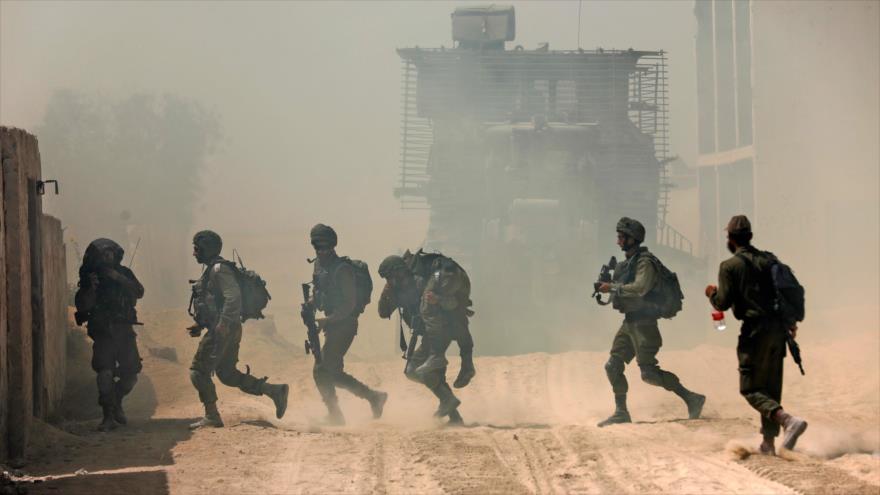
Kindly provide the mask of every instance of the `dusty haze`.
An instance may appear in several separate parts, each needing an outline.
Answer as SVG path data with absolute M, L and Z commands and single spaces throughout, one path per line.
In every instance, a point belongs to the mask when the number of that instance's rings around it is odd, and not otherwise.
M 801 377 L 786 358 L 786 404 L 810 418 L 810 431 L 786 459 L 755 456 L 758 417 L 737 393 L 736 330 L 713 332 L 700 285 L 713 280 L 717 267 L 687 292 L 683 317 L 661 323 L 665 346 L 658 360 L 709 397 L 703 420 L 684 421 L 681 400 L 639 381 L 637 367 L 628 367 L 635 424 L 601 430 L 592 426 L 611 411 L 612 395 L 602 367 L 620 316 L 608 310 L 601 319 L 565 328 L 577 352 L 478 357 L 475 382 L 460 393 L 467 429 L 441 429 L 430 420 L 434 397 L 402 376 L 394 322 L 380 321 L 370 305 L 345 366 L 368 384 L 392 392 L 385 418 L 375 423 L 363 402 L 342 394 L 349 427 L 321 430 L 313 421 L 324 411 L 311 377 L 311 357 L 302 355 L 303 328 L 298 319 L 299 283 L 310 278 L 308 229 L 317 222 L 332 224 L 340 234 L 339 253 L 367 260 L 374 272 L 385 255 L 421 245 L 427 229 L 427 214 L 402 210 L 392 194 L 399 168 L 400 61 L 394 48 L 452 46 L 449 14 L 460 2 L 18 2 L 0 1 L 0 124 L 36 131 L 46 128 L 57 94 L 73 94 L 95 103 L 111 137 L 123 127 L 112 113 L 135 101 L 177 101 L 218 125 L 201 146 L 185 147 L 191 158 L 185 165 L 138 172 L 158 181 L 189 166 L 199 170 L 187 197 L 162 189 L 126 197 L 124 188 L 102 193 L 108 179 L 72 142 L 68 158 L 42 140 L 44 178 L 60 180 L 63 198 L 45 196 L 45 208 L 68 225 L 65 238 L 83 248 L 94 236 L 120 235 L 123 218 L 150 219 L 173 233 L 149 238 L 141 245 L 133 268 L 141 277 L 160 265 L 179 266 L 166 299 L 148 284 L 139 338 L 145 369 L 126 407 L 132 422 L 124 435 L 98 437 L 92 431 L 99 413 L 85 335 L 72 335 L 66 433 L 50 429 L 36 435 L 34 473 L 72 476 L 67 493 L 94 493 L 100 476 L 73 477 L 73 470 L 132 470 L 135 487 L 149 492 L 202 493 L 210 489 L 265 493 L 353 491 L 391 493 L 684 493 L 840 493 L 877 493 L 880 477 L 880 156 L 880 13 L 878 2 L 754 2 L 753 8 L 757 184 L 755 243 L 790 262 L 807 289 L 807 318 L 800 335 L 808 375 Z M 287 416 L 276 422 L 268 401 L 218 386 L 227 429 L 190 434 L 183 424 L 202 412 L 186 370 L 197 341 L 184 336 L 187 279 L 198 275 L 188 235 L 206 227 L 223 235 L 227 258 L 236 247 L 250 267 L 263 274 L 273 295 L 268 320 L 247 323 L 241 362 L 292 386 Z M 691 166 L 698 162 L 693 1 L 582 2 L 580 46 L 668 51 L 672 153 Z M 516 45 L 577 48 L 579 2 L 516 2 Z M 675 190 L 669 222 L 694 241 L 700 237 L 697 188 Z M 150 167 L 150 158 L 109 139 L 106 148 L 128 167 Z M 138 138 L 180 135 L 164 118 L 162 103 L 143 105 L 161 126 Z M 113 200 L 93 216 L 64 206 L 76 197 L 102 208 L 101 194 Z M 91 136 L 90 146 L 103 148 L 87 125 L 71 124 L 71 136 Z M 175 348 L 178 363 L 148 353 L 151 347 Z M 610 231 L 605 256 L 620 254 Z M 133 190 L 152 183 L 125 176 Z M 133 229 L 123 241 L 129 249 L 141 231 Z M 142 199 L 152 193 L 161 218 Z M 480 355 L 480 327 L 475 324 L 476 355 Z M 145 445 L 133 450 L 132 435 Z

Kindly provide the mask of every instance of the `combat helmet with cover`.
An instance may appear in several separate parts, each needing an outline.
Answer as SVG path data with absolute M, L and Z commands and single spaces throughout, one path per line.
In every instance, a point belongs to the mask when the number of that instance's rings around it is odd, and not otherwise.
M 208 278 L 217 264 L 225 265 L 233 271 L 241 293 L 241 323 L 251 319 L 261 319 L 265 317 L 262 312 L 266 307 L 271 297 L 265 282 L 258 273 L 246 268 L 240 256 L 234 251 L 233 256 L 237 257 L 238 265 L 233 261 L 225 260 L 219 256 L 222 249 L 222 238 L 215 232 L 208 230 L 204 230 L 195 234 L 193 238 L 193 244 L 201 247 L 206 258 L 202 262 L 206 263 L 205 273 Z M 193 285 L 193 292 L 190 303 L 190 315 L 200 320 L 197 316 L 198 311 L 193 311 L 194 306 L 199 307 L 200 299 L 204 296 L 200 281 L 191 281 Z
M 656 284 L 645 296 L 645 300 L 653 306 L 658 317 L 670 319 L 677 315 L 682 309 L 684 296 L 677 274 L 668 269 L 655 255 L 646 249 L 643 248 L 637 252 L 637 256 L 647 257 L 657 270 L 658 276 Z M 617 222 L 616 231 L 632 238 L 640 244 L 644 241 L 646 232 L 644 227 L 639 221 L 627 217 L 623 217 Z
M 369 269 L 368 264 L 364 261 L 343 256 L 338 258 L 341 262 L 347 264 L 352 267 L 355 278 L 356 300 L 356 312 L 361 313 L 370 302 L 373 288 L 373 284 Z M 310 241 L 314 248 L 325 247 L 335 248 L 338 242 L 338 238 L 337 234 L 333 228 L 321 223 L 317 223 L 310 231 Z M 324 288 L 318 287 L 318 280 L 314 279 L 315 286 L 318 291 L 324 290 Z

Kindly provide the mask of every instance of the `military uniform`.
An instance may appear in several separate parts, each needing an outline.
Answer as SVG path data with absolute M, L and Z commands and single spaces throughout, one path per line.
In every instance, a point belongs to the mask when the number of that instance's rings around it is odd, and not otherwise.
M 322 263 L 320 258 L 314 261 L 313 281 L 315 307 L 326 314 L 321 326 L 325 338 L 321 350 L 321 361 L 314 364 L 313 371 L 314 381 L 329 413 L 328 421 L 338 425 L 345 421 L 338 403 L 336 387 L 340 387 L 363 399 L 369 401 L 374 417 L 380 417 L 387 397 L 386 393 L 373 390 L 369 387 L 344 371 L 344 357 L 352 344 L 358 330 L 358 316 L 362 313 L 364 308 L 358 306 L 356 280 L 353 266 L 347 261 L 334 253 Z M 311 235 L 313 246 L 336 246 L 336 233 L 329 227 L 318 223 L 312 230 Z
M 765 454 L 775 454 L 774 440 L 780 431 L 780 426 L 785 430 L 783 446 L 791 450 L 808 426 L 806 421 L 783 410 L 781 403 L 783 380 L 783 363 L 789 331 L 796 329 L 795 322 L 785 322 L 774 307 L 777 301 L 776 287 L 772 277 L 771 265 L 775 262 L 775 257 L 770 253 L 763 252 L 751 246 L 752 233 L 750 221 L 745 215 L 735 215 L 728 221 L 728 247 L 735 255 L 720 265 L 718 287 L 708 286 L 705 292 L 715 310 L 723 311 L 733 307 L 733 315 L 742 322 L 737 348 L 740 380 L 740 392 L 747 401 L 761 416 L 761 432 L 764 439 L 759 450 Z
M 446 380 L 447 362 L 445 358 L 445 351 L 453 340 L 459 344 L 464 369 L 467 361 L 472 363 L 473 341 L 468 327 L 470 283 L 465 271 L 449 260 L 446 271 L 433 265 L 425 277 L 421 269 L 413 273 L 412 266 L 416 257 L 410 258 L 410 266 L 406 265 L 400 257 L 387 257 L 380 269 L 380 275 L 387 278 L 394 269 L 405 268 L 413 275 L 412 284 L 394 287 L 386 283 L 379 301 L 379 317 L 388 319 L 396 308 L 400 308 L 402 318 L 413 331 L 414 336 L 423 336 L 421 342 L 408 361 L 405 370 L 406 377 L 425 385 L 441 401 L 436 416 L 449 416 L 451 422 L 459 424 L 462 420 L 457 408 L 460 402 L 454 395 Z M 470 363 L 470 372 L 465 379 L 456 379 L 456 388 L 464 387 L 473 375 L 473 367 Z M 432 291 L 437 297 L 437 304 L 430 305 L 422 295 L 427 291 Z M 424 367 L 433 354 L 435 362 Z M 438 262 L 442 265 L 447 258 L 439 258 Z
M 672 391 L 679 390 L 680 382 L 676 375 L 659 367 L 656 356 L 663 343 L 657 322 L 658 318 L 654 306 L 644 297 L 657 285 L 658 275 L 657 259 L 644 247 L 639 247 L 635 255 L 620 263 L 615 271 L 612 283 L 612 293 L 614 308 L 625 314 L 624 320 L 612 343 L 610 365 L 605 366 L 615 394 L 626 394 L 629 387 L 623 372 L 624 365 L 629 363 L 635 358 L 645 382 Z
M 605 365 L 605 370 L 615 396 L 616 409 L 614 415 L 599 423 L 600 426 L 631 421 L 626 404 L 626 395 L 628 391 L 628 383 L 624 374 L 625 366 L 635 359 L 639 367 L 642 380 L 649 384 L 661 387 L 676 394 L 686 402 L 690 419 L 698 418 L 706 397 L 687 390 L 675 374 L 660 368 L 656 356 L 663 343 L 657 322 L 659 313 L 651 293 L 658 286 L 660 274 L 660 262 L 647 248 L 639 245 L 644 239 L 644 227 L 636 221 L 624 217 L 618 224 L 617 231 L 628 236 L 637 242 L 627 249 L 627 258 L 616 267 L 610 286 L 611 299 L 614 308 L 625 315 L 624 320 L 613 340 L 609 358 Z
M 204 262 L 206 267 L 194 288 L 194 314 L 197 324 L 189 328 L 196 337 L 203 327 L 208 331 L 202 336 L 190 367 L 190 378 L 206 411 L 205 418 L 190 427 L 213 426 L 223 426 L 216 404 L 218 398 L 212 378 L 213 373 L 225 385 L 238 388 L 249 395 L 268 395 L 276 405 L 276 417 L 281 418 L 286 410 L 288 386 L 267 383 L 267 376 L 259 379 L 250 374 L 249 366 L 246 374 L 237 369 L 242 332 L 241 312 L 242 306 L 242 295 L 233 264 L 219 256 L 220 246 Z M 196 235 L 193 242 L 198 244 L 205 235 L 203 231 Z M 218 237 L 209 237 L 212 242 L 220 242 Z
M 780 320 L 773 318 L 768 309 L 772 307 L 772 295 L 769 290 L 770 281 L 762 278 L 760 273 L 748 265 L 749 261 L 761 271 L 768 269 L 769 258 L 752 246 L 737 248 L 735 255 L 720 265 L 718 289 L 710 298 L 711 303 L 718 311 L 726 311 L 732 307 L 734 316 L 742 322 L 737 348 L 740 379 L 740 393 L 761 416 L 761 433 L 766 437 L 777 437 L 781 426 L 772 419 L 775 412 L 780 409 L 783 379 L 783 362 L 786 352 L 786 329 Z
M 104 419 L 99 427 L 103 431 L 114 428 L 114 422 L 122 424 L 128 423 L 122 407 L 122 400 L 133 389 L 142 366 L 133 325 L 137 319 L 135 307 L 136 301 L 144 296 L 144 289 L 131 270 L 120 264 L 124 253 L 121 247 L 110 239 L 96 239 L 87 249 L 80 271 L 79 289 L 75 297 L 77 309 L 77 322 L 87 321 L 88 335 L 93 341 L 92 369 L 97 373 L 98 402 L 104 412 Z M 113 262 L 103 263 L 97 259 L 106 252 Z

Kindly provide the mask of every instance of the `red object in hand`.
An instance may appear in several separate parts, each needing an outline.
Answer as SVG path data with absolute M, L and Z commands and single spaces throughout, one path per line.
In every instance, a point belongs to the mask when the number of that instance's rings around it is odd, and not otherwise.
M 726 329 L 726 323 L 724 313 L 716 310 L 711 313 L 711 315 L 713 322 L 714 328 L 719 331 L 722 331 Z

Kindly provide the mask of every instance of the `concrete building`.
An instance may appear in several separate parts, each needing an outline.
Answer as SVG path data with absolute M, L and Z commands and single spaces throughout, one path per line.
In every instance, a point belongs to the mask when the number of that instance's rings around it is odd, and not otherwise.
M 714 268 L 726 255 L 724 225 L 733 214 L 745 213 L 753 220 L 756 245 L 776 252 L 795 268 L 809 292 L 812 307 L 842 303 L 868 305 L 878 303 L 878 170 L 880 166 L 878 101 L 880 46 L 880 4 L 875 2 L 843 1 L 776 2 L 743 0 L 697 0 L 694 9 L 697 22 L 696 53 L 698 92 L 700 250 Z M 843 259 L 857 260 L 865 277 L 853 277 L 842 269 Z

